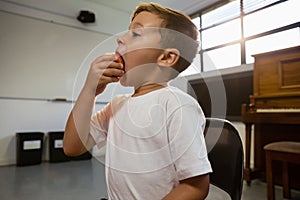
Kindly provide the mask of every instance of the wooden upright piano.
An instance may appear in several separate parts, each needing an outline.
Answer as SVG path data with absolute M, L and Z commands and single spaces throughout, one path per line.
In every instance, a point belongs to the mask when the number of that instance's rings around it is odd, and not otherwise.
M 284 140 L 295 141 L 300 141 L 300 46 L 259 54 L 253 56 L 255 59 L 253 73 L 253 95 L 250 96 L 250 105 L 242 104 L 242 120 L 246 128 L 246 133 L 245 142 L 246 140 L 244 179 L 249 185 L 252 180 L 258 178 L 265 179 L 265 156 L 263 146 L 271 142 Z M 291 185 L 293 187 L 300 188 L 300 170 L 299 166 L 292 166 L 293 179 Z M 253 158 L 254 166 L 250 166 L 250 158 L 253 151 L 254 153 Z M 280 177 L 275 181 L 280 184 Z M 252 136 L 252 127 L 254 127 Z M 251 150 L 252 146 L 255 149 Z M 251 145 L 251 138 L 253 142 Z

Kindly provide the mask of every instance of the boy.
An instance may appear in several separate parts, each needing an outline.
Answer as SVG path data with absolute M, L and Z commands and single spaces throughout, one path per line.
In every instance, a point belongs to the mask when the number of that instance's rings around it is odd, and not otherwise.
M 100 147 L 106 144 L 106 176 L 109 199 L 116 200 L 123 199 L 127 200 L 134 199 L 163 199 L 167 200 L 186 199 L 205 199 L 208 193 L 211 168 L 207 155 L 203 133 L 205 122 L 205 117 L 199 105 L 193 98 L 179 90 L 166 84 L 189 66 L 196 53 L 198 47 L 196 41 L 198 36 L 197 29 L 188 17 L 179 12 L 152 3 L 139 5 L 135 10 L 129 27 L 129 31 L 117 39 L 118 47 L 115 54 L 100 56 L 92 63 L 84 86 L 70 115 L 67 123 L 64 138 L 64 150 L 67 155 L 75 156 L 83 153 L 95 145 Z M 95 115 L 91 117 L 96 96 L 103 92 L 107 84 L 119 81 L 122 85 L 135 87 L 134 93 L 130 95 L 116 96 L 111 102 Z

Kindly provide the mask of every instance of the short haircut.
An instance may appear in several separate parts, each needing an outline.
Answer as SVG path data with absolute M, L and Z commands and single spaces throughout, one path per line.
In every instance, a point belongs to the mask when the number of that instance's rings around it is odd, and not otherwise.
M 152 13 L 156 15 L 163 20 L 161 24 L 162 31 L 160 31 L 162 38 L 162 48 L 174 48 L 178 49 L 181 55 L 178 62 L 174 67 L 179 73 L 185 70 L 192 62 L 198 51 L 199 44 L 198 41 L 199 32 L 197 28 L 191 20 L 189 16 L 179 11 L 164 7 L 158 4 L 152 3 L 142 3 L 137 6 L 132 15 L 131 22 L 140 12 L 146 11 Z M 172 33 L 171 35 L 167 33 Z M 169 30 L 171 31 L 164 31 Z

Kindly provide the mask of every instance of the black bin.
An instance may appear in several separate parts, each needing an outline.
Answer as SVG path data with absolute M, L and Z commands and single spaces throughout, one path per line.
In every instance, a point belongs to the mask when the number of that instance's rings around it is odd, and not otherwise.
M 49 162 L 62 162 L 69 161 L 70 159 L 69 157 L 64 154 L 63 147 L 63 137 L 64 133 L 63 131 L 60 131 L 56 132 L 50 132 L 48 133 L 49 149 Z
M 79 156 L 72 157 L 68 156 L 65 155 L 63 149 L 63 140 L 64 132 L 62 131 L 59 131 L 55 132 L 50 132 L 48 133 L 49 141 L 49 161 L 52 162 L 63 162 L 71 160 L 87 160 L 92 158 L 92 156 L 89 151 Z
M 21 166 L 32 165 L 40 164 L 42 160 L 43 145 L 44 133 L 38 132 L 18 132 L 20 133 L 16 133 L 16 156 L 17 166 Z

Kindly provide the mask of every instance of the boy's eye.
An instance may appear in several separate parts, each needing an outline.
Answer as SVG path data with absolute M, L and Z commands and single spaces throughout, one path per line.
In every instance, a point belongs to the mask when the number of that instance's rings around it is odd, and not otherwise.
M 133 37 L 136 37 L 141 35 L 139 32 L 132 30 L 130 31 Z

